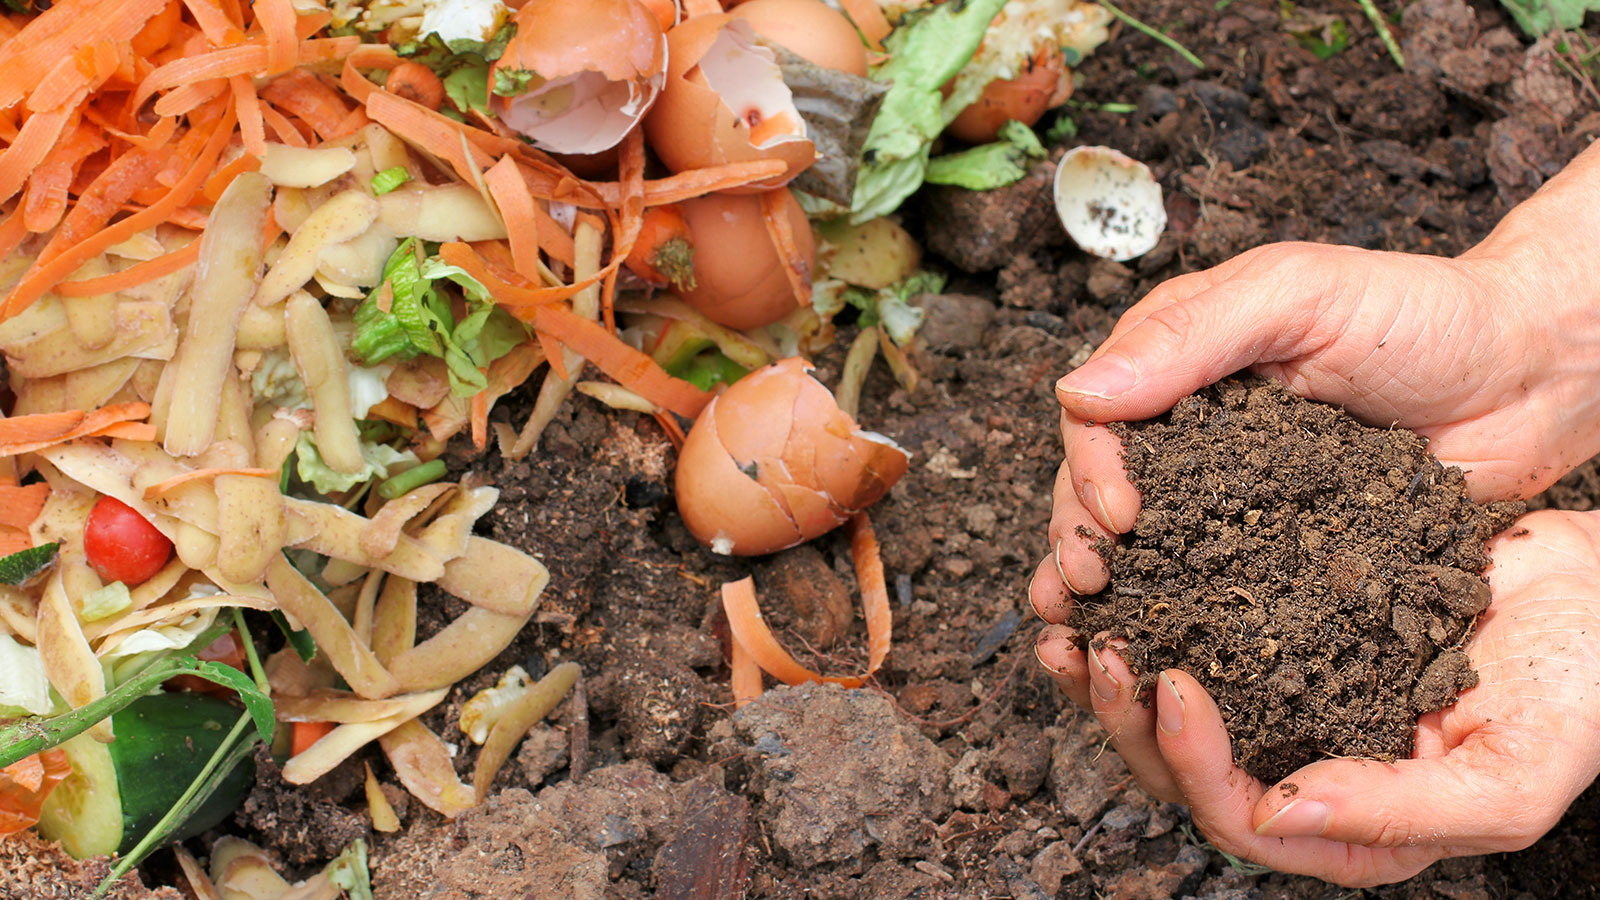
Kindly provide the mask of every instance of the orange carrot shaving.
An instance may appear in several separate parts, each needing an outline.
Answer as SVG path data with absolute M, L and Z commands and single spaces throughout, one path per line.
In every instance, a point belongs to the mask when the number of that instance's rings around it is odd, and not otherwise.
M 331 732 L 335 726 L 333 722 L 292 722 L 291 757 L 298 755 L 308 749 L 319 740 Z
M 762 681 L 762 671 L 755 659 L 738 640 L 732 640 L 730 650 L 731 684 L 736 711 L 761 695 L 764 689 Z
M 566 365 L 561 343 L 552 336 L 539 330 L 535 336 L 554 376 L 563 381 L 572 381 L 571 373 Z
M 470 402 L 470 425 L 471 437 L 475 450 L 484 450 L 487 444 L 488 418 L 490 399 L 490 391 L 486 388 L 473 395 Z M 488 370 L 484 367 L 483 371 L 486 377 Z
M 253 477 L 276 478 L 280 474 L 277 470 L 261 468 L 216 467 L 199 469 L 186 472 L 147 487 L 144 492 L 144 499 L 151 500 L 180 486 L 194 481 L 211 479 L 221 475 L 239 475 Z
M 199 80 L 254 74 L 263 70 L 267 63 L 268 47 L 260 44 L 241 44 L 173 61 L 158 67 L 141 82 L 130 101 L 130 108 L 138 109 L 155 93 Z M 298 45 L 301 61 L 309 63 L 342 58 L 359 45 L 359 38 L 352 36 L 305 40 Z
M 766 227 L 781 262 L 792 292 L 802 306 L 809 306 L 812 294 L 809 267 L 797 245 L 788 213 L 788 204 L 795 201 L 786 189 L 778 189 L 761 194 L 761 206 Z
M 692 258 L 692 240 L 686 220 L 677 204 L 649 208 L 643 215 L 641 233 L 624 262 L 627 268 L 646 282 L 662 288 L 673 283 L 686 290 L 694 286 Z
M 255 157 L 261 157 L 266 151 L 265 129 L 261 109 L 261 104 L 252 80 L 241 75 L 228 78 L 238 113 L 238 121 L 242 143 L 246 153 Z
M 367 113 L 374 121 L 386 127 L 396 135 L 449 164 L 458 176 L 468 184 L 475 184 L 481 171 L 494 162 L 494 158 L 471 142 L 462 140 L 463 133 L 472 129 L 413 102 L 389 93 L 375 90 L 366 98 Z
M 590 362 L 626 388 L 646 398 L 657 406 L 690 418 L 696 416 L 712 396 L 687 382 L 669 375 L 650 356 L 631 347 L 602 325 L 578 315 L 561 306 L 540 306 L 535 309 L 533 322 L 536 330 L 547 333 Z
M 883 50 L 882 40 L 891 32 L 892 28 L 885 15 L 881 6 L 874 0 L 840 0 L 840 4 L 848 16 L 873 50 Z
M 81 48 L 99 40 L 110 41 L 113 46 L 132 39 L 165 5 L 165 0 L 63 0 L 30 21 L 16 37 L 0 45 L 0 109 L 8 109 L 36 90 L 62 59 L 71 57 Z
M 49 231 L 59 223 L 66 210 L 69 188 L 83 160 L 105 146 L 106 142 L 92 127 L 80 124 L 67 138 L 61 141 L 40 166 L 36 168 L 29 179 L 22 205 L 23 218 L 28 231 L 38 233 Z
M 25 758 L 0 770 L 0 836 L 16 833 L 26 829 L 37 823 L 44 803 L 54 788 L 71 774 L 72 770 L 64 750 L 54 748 Z
M 292 121 L 274 107 L 269 105 L 263 105 L 260 110 L 265 124 L 270 127 L 279 142 L 292 146 L 304 148 L 309 146 L 306 136 Z
M 63 108 L 52 112 L 34 113 L 23 124 L 16 141 L 0 153 L 0 203 L 7 201 L 19 191 L 28 177 L 47 156 L 73 115 L 72 109 Z
M 712 192 L 742 187 L 781 174 L 785 169 L 785 164 L 778 160 L 755 160 L 727 164 L 686 171 L 659 179 L 646 181 L 644 185 L 644 201 L 646 206 L 657 206 L 695 198 Z M 613 182 L 596 182 L 590 184 L 600 202 L 611 207 L 620 205 L 623 187 Z M 568 198 L 570 202 L 580 206 L 593 207 L 601 204 L 581 198 Z M 537 193 L 542 185 L 534 183 L 533 188 Z
M 235 177 L 245 172 L 256 171 L 260 166 L 260 158 L 244 153 L 222 167 L 207 179 L 203 189 L 204 196 L 214 203 Z
M 9 214 L 0 225 L 0 259 L 8 257 L 21 243 L 28 233 L 21 210 L 16 210 Z
M 242 29 L 231 20 L 219 4 L 205 0 L 184 0 L 185 5 L 211 44 L 220 47 L 242 42 L 244 38 Z
M 155 441 L 157 434 L 155 426 L 148 423 L 138 422 L 120 422 L 108 425 L 87 436 L 112 438 L 133 441 Z
M 267 84 L 261 91 L 262 98 L 280 110 L 299 119 L 324 139 L 331 139 L 351 111 L 339 94 L 311 73 L 298 68 Z
M 55 287 L 55 293 L 64 297 L 95 296 L 123 291 L 168 275 L 194 263 L 198 259 L 199 241 L 192 241 L 182 248 L 137 264 L 119 272 L 95 278 L 63 282 Z
M 721 596 L 735 644 L 743 646 L 760 668 L 779 680 L 791 685 L 820 681 L 839 684 L 849 688 L 859 688 L 882 666 L 892 644 L 892 618 L 879 547 L 866 513 L 857 513 L 850 521 L 852 556 L 857 572 L 868 635 L 868 664 L 861 676 L 823 676 L 799 664 L 779 643 L 762 618 L 751 577 L 722 585 Z
M 454 241 L 441 246 L 440 255 L 445 262 L 463 269 L 487 288 L 499 304 L 516 314 L 538 306 L 556 303 L 570 298 L 579 291 L 596 283 L 599 279 L 598 275 L 570 284 L 541 288 L 527 287 L 525 280 L 518 273 L 509 273 L 516 281 L 493 272 L 469 246 Z
M 32 452 L 73 440 L 110 433 L 114 436 L 122 436 L 126 433 L 115 426 L 146 418 L 149 413 L 149 405 L 140 401 L 103 407 L 86 413 L 81 410 L 37 414 L 0 419 L 0 457 Z
M 198 156 L 165 198 L 159 202 L 67 247 L 62 248 L 42 265 L 36 265 L 13 290 L 0 311 L 0 319 L 14 315 L 66 278 L 86 261 L 113 245 L 166 220 L 196 194 L 231 136 L 234 121 L 231 106 L 209 135 Z M 67 232 L 74 215 L 85 208 L 85 199 L 80 197 L 79 202 L 57 233 L 57 239 Z M 125 155 L 123 159 L 143 152 L 135 150 Z M 53 238 L 46 250 L 58 242 Z
M 514 160 L 509 156 L 504 156 L 484 174 L 484 179 L 506 225 L 515 270 L 529 280 L 536 281 L 538 277 L 539 251 L 539 230 L 534 201 Z
M 50 493 L 49 485 L 42 483 L 36 483 L 25 486 L 5 485 L 0 487 L 0 526 L 17 529 L 26 530 L 38 516 Z
M 130 41 L 130 50 L 139 57 L 147 59 L 171 43 L 179 33 L 179 27 L 182 23 L 182 15 L 183 7 L 180 0 L 168 0 L 160 13 L 148 21 L 144 26 Z
M 298 63 L 298 44 L 295 33 L 296 11 L 289 0 L 254 0 L 252 6 L 257 24 L 261 26 L 266 38 L 268 55 L 265 75 L 277 75 L 289 71 Z
M 614 301 L 616 277 L 621 268 L 621 263 L 630 255 L 643 227 L 645 148 L 642 128 L 635 128 L 624 138 L 619 155 L 619 177 L 622 190 L 620 219 L 613 237 L 612 259 L 606 274 L 601 299 L 602 318 L 608 329 L 615 331 Z
M 360 69 L 392 70 L 403 61 L 390 47 L 383 45 L 364 45 L 346 56 L 340 77 L 340 82 L 346 93 L 358 102 L 365 103 L 379 88 L 360 73 Z
M 214 78 L 182 85 L 160 98 L 151 109 L 157 116 L 168 117 L 183 115 L 221 95 L 229 89 L 229 80 L 224 78 Z

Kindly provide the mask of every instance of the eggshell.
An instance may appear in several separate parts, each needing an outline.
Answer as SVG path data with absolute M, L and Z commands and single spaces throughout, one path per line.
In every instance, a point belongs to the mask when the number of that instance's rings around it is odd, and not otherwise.
M 519 71 L 535 73 L 528 92 L 512 97 L 492 95 L 491 106 L 501 123 L 529 138 L 540 149 L 563 154 L 597 154 L 615 146 L 638 123 L 658 97 L 666 76 L 666 37 L 655 13 L 637 0 L 531 0 L 516 13 L 517 34 L 494 65 L 494 75 Z
M 756 33 L 765 40 L 779 45 L 816 65 L 863 77 L 867 75 L 866 49 L 853 25 L 840 13 L 819 0 L 748 0 L 734 8 L 734 17 L 748 21 Z
M 1030 59 L 1029 68 L 1014 79 L 998 79 L 989 83 L 977 100 L 959 113 L 946 129 L 949 134 L 969 143 L 980 144 L 995 141 L 1000 128 L 1009 120 L 1015 119 L 1030 127 L 1036 124 L 1046 110 L 1067 100 L 1071 93 L 1071 83 L 1061 52 L 1050 45 Z
M 763 326 L 783 318 L 799 306 L 763 217 L 760 195 L 719 192 L 680 203 L 695 249 L 694 266 L 696 289 L 682 293 L 681 298 L 717 323 L 740 330 Z M 785 198 L 785 210 L 799 250 L 809 272 L 815 263 L 815 242 L 803 209 L 786 188 L 780 188 Z
M 816 152 L 770 50 L 759 45 L 749 24 L 726 13 L 691 17 L 667 33 L 668 62 L 664 87 L 643 124 L 649 144 L 664 164 L 676 172 L 728 163 L 767 159 L 780 159 L 788 166 L 783 173 L 748 187 L 750 191 L 773 188 L 787 183 L 816 160 Z M 752 122 L 780 122 L 779 133 L 759 143 L 752 143 Z
M 1160 186 L 1147 166 L 1109 147 L 1081 146 L 1067 152 L 1059 162 L 1054 182 L 1054 200 L 1058 214 L 1067 233 L 1085 252 L 1118 261 L 1132 259 L 1154 249 L 1167 222 Z
M 775 552 L 824 534 L 882 497 L 907 470 L 910 457 L 889 439 L 860 429 L 849 415 L 839 409 L 829 390 L 809 374 L 810 366 L 800 358 L 788 358 L 747 375 L 711 401 L 696 420 L 680 454 L 675 480 L 679 513 L 694 536 L 720 554 L 755 555 Z

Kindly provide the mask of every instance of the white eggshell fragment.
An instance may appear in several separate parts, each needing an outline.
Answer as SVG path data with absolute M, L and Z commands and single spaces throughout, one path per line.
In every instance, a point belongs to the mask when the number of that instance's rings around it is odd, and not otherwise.
M 1147 166 L 1114 149 L 1102 146 L 1080 146 L 1066 153 L 1059 162 L 1054 182 L 1054 203 L 1067 234 L 1087 253 L 1118 261 L 1137 258 L 1155 247 L 1167 223 L 1161 188 Z

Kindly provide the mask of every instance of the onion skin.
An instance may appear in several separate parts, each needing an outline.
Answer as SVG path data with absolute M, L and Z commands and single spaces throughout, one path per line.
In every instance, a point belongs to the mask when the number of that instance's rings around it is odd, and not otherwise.
M 679 207 L 687 223 L 692 243 L 697 249 L 694 264 L 695 289 L 680 293 L 683 299 L 713 321 L 742 331 L 778 321 L 801 305 L 785 273 L 784 264 L 767 231 L 759 195 L 721 192 L 681 202 Z M 784 194 L 786 211 L 800 256 L 808 272 L 815 266 L 815 241 L 803 210 L 787 189 L 780 189 Z
M 1013 79 L 992 81 L 985 88 L 979 99 L 963 110 L 946 129 L 946 133 L 972 144 L 990 143 L 997 138 L 999 130 L 1008 120 L 1015 119 L 1030 127 L 1037 123 L 1046 111 L 1070 98 L 1071 84 L 1062 54 L 1051 45 L 1037 51 L 1030 60 L 1028 69 Z
M 754 555 L 773 553 L 827 533 L 881 498 L 907 470 L 910 456 L 887 439 L 862 433 L 852 418 L 839 409 L 828 389 L 809 374 L 810 366 L 800 358 L 788 358 L 751 373 L 711 401 L 697 419 L 681 451 L 675 477 L 678 509 L 691 534 L 718 553 Z

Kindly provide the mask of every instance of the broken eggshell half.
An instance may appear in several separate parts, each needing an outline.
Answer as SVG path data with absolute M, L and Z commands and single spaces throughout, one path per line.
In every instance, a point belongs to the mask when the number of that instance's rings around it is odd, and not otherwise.
M 748 193 L 784 185 L 815 162 L 816 152 L 772 51 L 759 43 L 749 23 L 725 13 L 691 17 L 668 32 L 668 68 L 663 92 L 643 122 L 648 143 L 663 163 L 676 172 L 730 163 L 767 159 L 781 160 L 787 165 L 783 173 L 740 189 Z
M 1081 146 L 1067 152 L 1059 162 L 1054 181 L 1054 202 L 1061 221 L 1069 236 L 1087 253 L 1118 261 L 1130 260 L 1154 249 L 1167 222 L 1161 188 L 1147 166 L 1111 148 L 1102 146 Z
M 822 535 L 880 499 L 907 470 L 910 455 L 885 436 L 861 430 L 849 415 L 840 410 L 830 391 L 812 376 L 808 362 L 790 357 L 744 376 L 704 408 L 687 436 L 676 468 L 675 487 L 679 512 L 692 534 L 718 554 L 757 555 L 776 552 Z
M 516 12 L 516 35 L 493 67 L 490 83 L 492 107 L 499 121 L 545 151 L 562 154 L 596 154 L 614 147 L 639 122 L 659 96 L 666 77 L 666 37 L 655 13 L 637 0 L 532 0 Z

